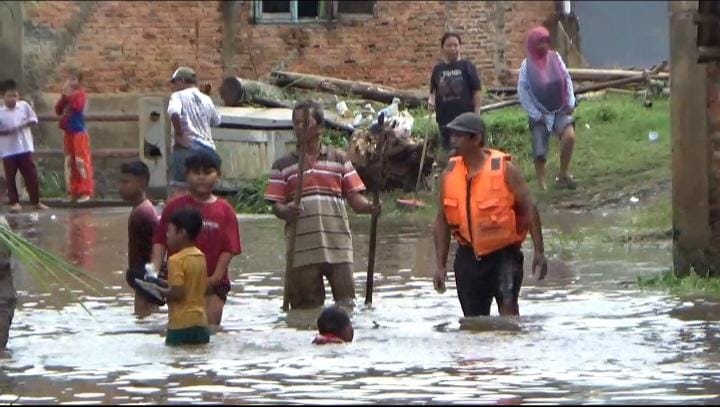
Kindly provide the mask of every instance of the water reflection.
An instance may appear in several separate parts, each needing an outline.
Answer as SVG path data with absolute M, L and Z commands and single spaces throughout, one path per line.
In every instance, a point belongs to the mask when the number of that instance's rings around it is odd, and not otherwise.
M 71 263 L 83 268 L 90 268 L 93 266 L 92 262 L 91 249 L 95 246 L 97 238 L 96 233 L 96 228 L 93 221 L 93 214 L 88 210 L 78 210 L 76 211 L 71 211 L 67 217 L 67 233 L 66 238 L 68 243 L 65 250 L 64 255 Z
M 18 309 L 10 341 L 12 356 L 0 360 L 0 403 L 195 403 L 199 402 L 343 404 L 357 402 L 417 403 L 566 403 L 683 402 L 706 403 L 719 402 L 720 326 L 713 317 L 717 304 L 683 300 L 663 294 L 643 292 L 617 283 L 635 278 L 638 273 L 655 273 L 671 261 L 668 249 L 649 246 L 621 248 L 600 245 L 552 255 L 547 281 L 537 282 L 526 273 L 521 298 L 520 332 L 492 318 L 463 322 L 452 279 L 444 296 L 433 291 L 430 277 L 433 270 L 432 243 L 426 221 L 393 222 L 380 230 L 374 307 L 361 305 L 365 279 L 368 220 L 353 219 L 357 265 L 355 271 L 358 303 L 352 311 L 356 335 L 354 343 L 327 347 L 311 347 L 318 309 L 281 313 L 283 264 L 281 224 L 272 219 L 241 218 L 245 253 L 230 264 L 233 289 L 228 299 L 223 326 L 207 347 L 175 349 L 165 347 L 162 338 L 167 316 L 162 313 L 141 321 L 132 318 L 132 296 L 119 271 L 125 261 L 127 209 L 110 211 L 75 213 L 63 212 L 18 226 L 51 251 L 69 256 L 109 283 L 107 293 L 99 297 L 83 297 L 94 316 L 87 315 L 77 304 L 67 303 L 60 314 L 45 304 L 47 297 L 23 277 L 19 283 L 23 305 Z M 568 234 L 576 223 L 557 215 Z M 562 234 L 549 215 L 546 221 L 551 233 Z M 594 219 L 578 219 L 577 224 L 591 225 Z

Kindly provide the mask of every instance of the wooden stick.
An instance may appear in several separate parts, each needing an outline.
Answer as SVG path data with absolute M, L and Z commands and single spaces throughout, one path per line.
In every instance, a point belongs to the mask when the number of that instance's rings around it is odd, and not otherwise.
M 631 77 L 628 77 L 611 81 L 599 83 L 583 87 L 577 88 L 574 92 L 576 96 L 593 91 L 606 89 L 609 88 L 647 80 L 648 76 L 647 72 Z M 520 104 L 519 99 L 512 99 L 507 101 L 483 106 L 480 112 L 486 112 L 500 109 L 513 106 Z
M 429 128 L 426 130 L 420 162 L 416 184 L 415 192 L 418 193 L 420 188 L 420 184 L 422 177 L 422 172 L 424 167 L 424 163 L 428 145 L 429 133 Z
M 379 215 L 374 213 L 371 218 L 371 223 L 369 247 L 368 264 L 366 287 L 365 305 L 372 305 L 372 298 L 374 279 L 374 271 L 376 250 L 377 230 Z M 380 179 L 373 193 L 373 205 L 376 206 L 380 204 L 379 193 L 384 184 L 385 154 L 387 139 L 383 125 L 383 115 L 378 120 L 381 129 L 379 136 L 378 145 L 380 148 Z
M 639 70 L 613 70 L 595 69 L 567 68 L 573 82 L 592 81 L 604 81 L 634 77 L 643 75 L 643 71 Z M 652 79 L 658 79 L 665 80 L 669 79 L 670 73 L 666 73 L 658 71 L 652 74 Z M 516 79 L 519 73 L 519 69 L 509 69 L 509 71 Z M 662 70 L 663 65 L 659 64 L 659 65 Z
M 289 309 L 289 276 L 293 267 L 295 242 L 297 227 L 297 219 L 288 224 L 289 233 L 286 260 L 286 267 L 284 280 L 283 301 L 283 310 L 286 311 Z M 297 182 L 293 202 L 297 208 L 300 204 L 302 195 L 303 187 L 304 164 L 305 160 L 304 139 L 298 145 L 298 166 L 296 182 Z M 309 108 L 305 108 L 303 111 L 304 126 L 303 131 L 303 137 L 307 133 L 309 125 Z

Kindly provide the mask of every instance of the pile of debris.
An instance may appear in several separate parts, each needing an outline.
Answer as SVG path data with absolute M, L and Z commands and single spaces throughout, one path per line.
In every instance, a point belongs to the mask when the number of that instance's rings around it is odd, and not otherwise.
M 429 134 L 419 134 L 413 130 L 416 125 L 415 119 L 407 109 L 424 105 L 427 99 L 421 95 L 377 86 L 372 84 L 284 72 L 273 72 L 273 84 L 237 78 L 226 78 L 220 89 L 220 94 L 226 106 L 258 105 L 268 107 L 292 107 L 297 100 L 308 98 L 321 101 L 325 109 L 325 124 L 327 128 L 344 132 L 347 137 L 347 152 L 358 173 L 370 189 L 390 190 L 400 188 L 408 192 L 414 190 L 417 185 L 425 185 L 425 178 L 431 174 L 434 162 L 434 153 L 429 146 Z M 380 139 L 386 142 L 384 176 L 380 176 L 379 148 L 378 143 Z M 315 92 L 324 92 L 331 97 L 323 97 Z M 424 120 L 433 121 L 428 115 Z M 383 123 L 377 122 L 382 115 Z

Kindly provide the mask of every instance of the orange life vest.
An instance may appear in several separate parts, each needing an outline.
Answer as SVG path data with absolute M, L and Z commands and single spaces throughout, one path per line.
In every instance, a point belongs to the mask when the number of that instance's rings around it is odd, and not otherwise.
M 506 163 L 512 159 L 510 155 L 491 149 L 482 150 L 488 155 L 481 170 L 468 182 L 468 170 L 461 156 L 451 158 L 443 183 L 444 198 L 443 202 L 445 216 L 453 234 L 460 244 L 471 246 L 478 257 L 488 254 L 508 246 L 522 243 L 527 235 L 527 230 L 518 230 L 518 221 L 515 209 L 515 196 L 506 183 L 505 176 Z

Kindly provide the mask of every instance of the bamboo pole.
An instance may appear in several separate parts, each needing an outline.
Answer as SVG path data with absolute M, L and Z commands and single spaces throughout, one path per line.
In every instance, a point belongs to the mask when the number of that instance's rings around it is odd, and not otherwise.
M 294 259 L 294 253 L 297 225 L 297 218 L 288 224 L 288 243 L 286 259 L 286 267 L 284 280 L 283 301 L 283 310 L 286 311 L 289 309 L 289 276 L 293 267 Z M 300 206 L 303 188 L 303 182 L 305 155 L 304 140 L 298 140 L 298 157 L 297 182 L 293 201 L 296 207 Z M 302 130 L 304 137 L 307 133 L 309 125 L 309 108 L 303 109 L 303 117 L 304 127 Z
M 368 266 L 366 284 L 366 288 L 365 305 L 371 305 L 374 282 L 374 272 L 376 252 L 377 233 L 379 214 L 373 213 L 371 217 L 371 223 L 368 262 Z M 378 207 L 380 200 L 380 190 L 383 186 L 384 182 L 385 159 L 385 155 L 387 143 L 387 137 L 384 126 L 384 117 L 382 114 L 378 119 L 380 130 L 378 144 L 379 148 L 380 169 L 379 180 L 373 193 L 373 206 Z

